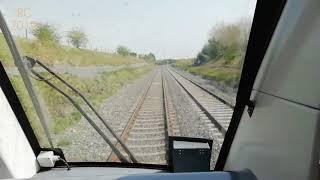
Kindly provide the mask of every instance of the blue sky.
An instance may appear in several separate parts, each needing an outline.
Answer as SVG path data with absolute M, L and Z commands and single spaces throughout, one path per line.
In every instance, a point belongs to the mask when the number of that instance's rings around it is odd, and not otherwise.
M 103 0 L 90 0 L 85 1 L 79 0 L 0 0 L 0 8 L 4 13 L 10 27 L 15 35 L 23 36 L 25 33 L 25 29 L 29 27 L 31 22 L 49 23 L 54 25 L 59 31 L 63 35 L 72 28 L 77 27 L 82 29 L 87 33 L 89 40 L 88 48 L 97 48 L 106 50 L 111 52 L 115 50 L 118 45 L 124 45 L 139 53 L 144 53 L 153 52 L 157 58 L 179 58 L 194 57 L 201 49 L 208 39 L 208 35 L 213 26 L 222 22 L 227 23 L 236 21 L 244 17 L 252 17 L 254 12 L 255 4 L 255 0 Z M 16 14 L 19 8 L 26 12 L 26 16 L 20 17 Z M 15 31 L 13 27 L 17 27 Z

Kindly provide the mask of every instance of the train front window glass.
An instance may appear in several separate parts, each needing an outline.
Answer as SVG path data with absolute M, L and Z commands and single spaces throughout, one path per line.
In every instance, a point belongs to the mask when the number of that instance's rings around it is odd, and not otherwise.
M 167 164 L 168 148 L 168 136 L 178 136 L 200 138 L 205 138 L 213 140 L 211 160 L 211 170 L 215 166 L 233 111 L 238 86 L 255 8 L 255 0 L 224 1 L 210 0 L 167 1 L 145 0 L 140 1 L 128 0 L 92 1 L 72 0 L 61 3 L 50 0 L 35 0 L 23 1 L 1 0 L 0 9 L 23 59 L 23 63 L 32 63 L 24 67 L 40 106 L 36 107 L 32 101 L 1 32 L 0 59 L 17 93 L 39 142 L 42 147 L 50 147 L 50 143 L 55 147 L 62 148 L 68 162 L 94 161 L 105 162 L 121 161 L 122 158 L 129 159 L 128 152 L 132 153 L 130 162 L 154 164 Z M 43 118 L 35 108 L 40 108 Z M 48 127 L 47 131 L 42 124 Z

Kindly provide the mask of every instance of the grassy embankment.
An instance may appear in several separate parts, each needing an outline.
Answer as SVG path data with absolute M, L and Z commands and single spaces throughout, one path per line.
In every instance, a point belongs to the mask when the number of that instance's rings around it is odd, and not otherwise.
M 220 85 L 234 88 L 238 88 L 239 79 L 241 72 L 244 57 L 249 36 L 250 29 L 251 23 L 250 19 L 243 19 L 233 23 L 227 24 L 223 24 L 225 23 L 215 25 L 215 26 L 210 33 L 209 38 L 207 42 L 202 49 L 194 59 L 184 60 L 179 60 L 174 63 L 174 65 L 185 70 L 195 74 L 201 75 L 202 77 L 216 81 Z
M 99 52 L 83 49 L 74 48 L 53 43 L 41 43 L 38 41 L 33 41 L 22 39 L 17 39 L 16 42 L 18 46 L 19 50 L 21 50 L 23 55 L 27 55 L 39 59 L 47 65 L 58 65 L 81 66 L 109 65 L 119 65 L 141 63 L 145 61 L 134 57 L 126 56 L 126 57 L 119 55 Z M 0 58 L 2 63 L 6 66 L 14 66 L 11 56 L 10 52 L 7 48 L 7 45 L 2 34 L 0 32 Z
M 194 59 L 176 61 L 174 65 L 185 70 L 195 74 L 200 75 L 205 78 L 216 81 L 221 88 L 228 87 L 235 89 L 238 87 L 242 66 L 247 44 L 249 38 L 249 34 L 251 25 L 251 18 L 242 18 L 235 22 L 229 23 L 224 23 L 216 24 L 210 32 L 208 40 L 204 45 L 201 50 L 198 54 Z
M 238 83 L 240 77 L 242 64 L 241 61 L 242 56 L 238 56 L 231 60 L 220 59 L 216 61 L 210 61 L 201 65 L 197 66 L 193 66 L 194 59 L 190 59 L 178 60 L 172 65 L 179 68 L 194 74 L 199 75 L 206 79 L 213 80 L 223 85 L 229 86 L 231 87 L 235 87 L 239 84 Z
M 44 45 L 36 41 L 17 40 L 17 42 L 24 55 L 26 54 L 41 59 L 45 64 L 54 65 L 83 66 L 114 65 L 119 65 L 139 63 L 145 62 L 146 61 L 131 57 L 123 57 L 118 55 L 102 53 L 86 50 L 77 49 L 54 44 L 48 44 Z M 150 64 L 139 68 L 126 68 L 112 72 L 105 73 L 101 73 L 95 77 L 80 77 L 68 74 L 60 74 L 64 79 L 78 89 L 92 102 L 94 106 L 98 108 L 105 99 L 115 94 L 124 85 L 140 77 L 151 70 L 153 66 Z M 81 119 L 80 113 L 62 96 L 42 82 L 33 79 L 33 84 L 40 95 L 41 100 L 44 102 L 49 119 L 50 132 L 57 134 L 61 133 L 67 128 L 72 126 Z M 20 76 L 10 75 L 10 79 L 22 103 L 24 109 L 37 136 L 37 137 L 42 145 L 47 145 L 44 134 L 32 105 Z M 1 36 L 0 41 L 0 59 L 2 64 L 6 67 L 14 66 L 12 57 Z M 64 146 L 70 143 L 63 139 L 57 143 L 60 146 Z M 75 96 L 69 91 L 65 91 L 69 94 Z M 59 82 L 55 80 L 50 81 L 54 83 Z M 57 83 L 60 88 L 62 84 Z M 48 76 L 44 72 L 43 76 Z

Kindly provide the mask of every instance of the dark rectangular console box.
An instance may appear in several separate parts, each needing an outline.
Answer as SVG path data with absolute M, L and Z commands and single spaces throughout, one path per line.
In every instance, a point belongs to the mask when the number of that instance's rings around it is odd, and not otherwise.
M 169 160 L 169 164 L 173 172 L 201 172 L 210 171 L 210 164 L 212 144 L 212 140 L 195 138 L 177 137 L 169 137 L 169 145 L 170 149 Z

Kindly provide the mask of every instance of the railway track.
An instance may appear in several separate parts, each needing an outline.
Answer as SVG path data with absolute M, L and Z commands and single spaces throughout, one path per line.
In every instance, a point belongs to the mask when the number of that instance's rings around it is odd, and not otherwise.
M 170 117 L 170 114 L 167 110 L 168 105 L 165 103 L 168 99 L 166 97 L 166 92 L 164 89 L 164 82 L 162 76 L 161 68 L 157 68 L 154 76 L 135 108 L 126 126 L 121 134 L 121 138 L 132 152 L 139 163 L 156 164 L 167 164 L 167 138 L 168 134 L 167 127 L 167 117 Z M 117 157 L 112 152 L 107 161 L 117 161 Z
M 197 110 L 200 116 L 200 118 L 209 128 L 211 134 L 217 139 L 220 146 L 223 142 L 225 134 L 229 126 L 233 111 L 233 106 L 227 102 L 220 98 L 216 96 L 198 84 L 178 73 L 168 68 L 166 70 L 167 74 L 172 76 L 175 81 L 180 85 L 193 101 L 198 110 Z
M 173 71 L 181 76 L 185 79 L 189 81 L 193 84 L 197 86 L 201 89 L 205 91 L 213 96 L 220 101 L 233 109 L 235 105 L 235 98 L 232 97 L 222 93 L 223 92 L 215 92 L 218 91 L 214 89 L 210 90 L 207 88 L 201 85 L 192 79 L 188 77 L 182 73 L 173 68 L 169 68 Z
M 167 68 L 156 68 L 154 76 L 146 88 L 135 107 L 132 114 L 125 127 L 122 131 L 120 136 L 133 154 L 135 159 L 140 163 L 153 164 L 167 164 L 168 140 L 168 136 L 180 136 L 179 125 L 176 121 L 176 116 L 171 95 L 168 92 L 167 86 L 168 76 L 172 76 L 171 80 L 173 79 L 180 85 L 193 101 L 194 105 L 200 116 L 200 118 L 209 129 L 212 136 L 216 138 L 220 146 L 223 142 L 224 136 L 228 128 L 233 111 L 233 106 L 229 104 L 194 82 L 179 74 Z M 118 160 L 115 154 L 111 153 L 107 161 L 113 162 Z M 123 150 L 120 151 L 127 157 Z

